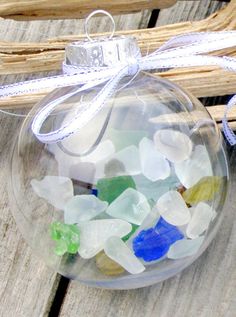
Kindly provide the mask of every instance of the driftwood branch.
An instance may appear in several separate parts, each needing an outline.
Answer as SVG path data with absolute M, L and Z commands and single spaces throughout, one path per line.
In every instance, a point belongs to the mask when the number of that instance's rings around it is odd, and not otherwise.
M 2 109 L 5 111 L 10 111 L 24 108 L 25 110 L 29 109 L 30 111 L 31 106 L 37 102 L 42 98 L 44 97 L 45 93 L 41 93 L 43 94 L 36 94 L 32 96 L 28 96 L 28 100 L 26 100 L 26 96 L 12 97 L 11 100 L 11 104 L 9 104 L 9 100 L 0 100 L 0 109 Z M 219 105 L 215 106 L 205 107 L 211 116 L 216 122 L 220 129 L 222 129 L 222 119 L 224 115 L 224 111 L 225 105 Z M 236 130 L 236 110 L 232 109 L 228 116 L 228 119 L 229 125 L 232 129 Z M 168 120 L 168 122 L 179 122 L 179 116 L 175 117 L 174 114 L 173 115 L 169 115 Z M 158 123 L 159 122 L 163 122 L 164 118 L 164 115 L 163 117 L 159 116 L 154 122 Z M 14 107 L 12 106 L 14 103 Z
M 0 74 L 33 73 L 41 71 L 48 71 L 60 69 L 62 60 L 64 55 L 64 49 L 67 43 L 72 41 L 81 39 L 83 36 L 66 36 L 49 40 L 43 43 L 0 43 Z M 171 37 L 180 34 L 191 32 L 229 30 L 236 29 L 236 0 L 232 0 L 225 8 L 215 13 L 206 19 L 195 22 L 187 22 L 170 25 L 153 29 L 140 30 L 121 32 L 132 35 L 136 37 L 142 50 L 143 54 L 150 52 L 157 48 Z M 227 72 L 217 67 L 200 67 L 198 68 L 174 69 L 164 73 L 156 74 L 169 79 L 185 88 L 198 97 L 232 94 L 236 92 L 236 73 Z M 29 107 L 43 97 L 48 92 L 44 91 L 36 94 L 19 96 L 6 99 L 0 101 L 0 108 L 14 108 Z M 236 56 L 236 46 L 235 48 L 223 50 L 216 53 L 221 55 Z M 211 107 L 210 111 L 214 118 L 222 118 L 222 112 L 219 116 L 219 108 Z M 235 120 L 235 114 L 232 112 L 230 119 Z
M 64 54 L 64 48 L 69 42 L 82 39 L 82 35 L 74 36 L 67 36 L 51 39 L 46 42 L 38 43 L 26 43 L 0 42 L 0 74 L 33 73 L 43 71 L 59 70 L 61 68 L 61 64 Z M 131 35 L 136 37 L 143 53 L 143 55 L 156 49 L 171 37 L 181 34 L 192 32 L 229 30 L 236 29 L 236 0 L 232 0 L 228 6 L 205 19 L 201 21 L 191 22 L 186 22 L 150 29 L 117 32 L 117 34 L 122 34 Z M 236 54 L 236 48 L 234 49 L 220 51 L 221 54 L 235 56 Z M 196 70 L 198 73 L 202 71 L 209 72 L 214 71 L 218 68 L 212 67 L 208 67 Z M 188 70 L 183 69 L 177 72 L 178 76 L 189 73 L 191 76 L 192 69 Z M 171 71 L 170 73 L 171 78 L 173 73 Z
M 82 18 L 92 11 L 98 9 L 103 9 L 115 14 L 121 14 L 140 11 L 145 9 L 164 8 L 168 7 L 176 3 L 177 0 L 131 0 L 127 1 L 117 0 L 113 1 L 109 0 L 101 0 L 97 1 L 91 0 L 52 0 L 48 1 L 42 0 L 26 0 L 22 1 L 16 0 L 0 0 L 0 15 L 1 17 L 19 20 L 26 20 L 49 19 Z
M 0 74 L 35 73 L 35 72 L 57 70 L 61 69 L 61 64 L 64 54 L 64 48 L 69 42 L 82 39 L 82 35 L 74 36 L 67 36 L 51 39 L 46 42 L 38 43 L 28 43 L 0 42 Z M 190 22 L 185 22 L 163 26 L 158 28 L 139 30 L 118 32 L 115 34 L 122 34 L 131 35 L 136 37 L 143 53 L 143 55 L 156 49 L 170 38 L 177 35 L 192 32 L 229 30 L 236 29 L 236 0 L 232 0 L 225 8 L 216 12 L 206 19 L 200 21 Z M 234 49 L 220 51 L 221 54 L 235 56 L 236 54 L 236 48 Z M 198 73 L 205 70 L 208 73 L 217 69 L 215 67 L 198 69 Z M 177 72 L 178 76 L 189 73 L 189 70 L 181 70 Z M 173 76 L 171 72 L 170 74 L 171 78 Z M 192 71 L 190 68 L 190 76 Z

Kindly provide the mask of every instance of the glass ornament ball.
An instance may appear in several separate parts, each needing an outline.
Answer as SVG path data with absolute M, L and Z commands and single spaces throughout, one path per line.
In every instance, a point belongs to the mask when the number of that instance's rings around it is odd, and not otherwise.
M 206 110 L 198 100 L 171 82 L 140 71 L 134 78 L 127 77 L 122 80 L 113 95 L 106 102 L 100 112 L 81 129 L 63 140 L 53 144 L 45 144 L 39 141 L 32 132 L 31 127 L 34 115 L 47 104 L 79 88 L 74 86 L 57 89 L 47 96 L 32 109 L 25 120 L 15 142 L 12 155 L 10 172 L 11 188 L 9 193 L 12 211 L 21 232 L 27 242 L 45 263 L 64 276 L 92 286 L 116 289 L 128 289 L 146 286 L 166 279 L 178 273 L 197 259 L 208 246 L 216 233 L 224 214 L 223 210 L 228 188 L 228 170 L 227 159 L 222 138 L 217 126 Z M 77 93 L 60 103 L 43 124 L 41 131 L 45 133 L 59 128 L 75 116 L 79 108 L 93 99 L 104 86 L 100 85 L 83 92 Z

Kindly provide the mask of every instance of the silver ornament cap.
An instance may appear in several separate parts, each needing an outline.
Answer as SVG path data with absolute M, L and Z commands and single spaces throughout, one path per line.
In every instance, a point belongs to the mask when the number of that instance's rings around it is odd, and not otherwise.
M 119 64 L 124 64 L 131 60 L 141 57 L 141 53 L 135 38 L 130 36 L 113 36 L 115 32 L 115 23 L 113 17 L 107 11 L 101 10 L 94 11 L 86 18 L 84 26 L 85 32 L 87 39 L 83 41 L 73 42 L 68 45 L 65 50 L 65 63 L 69 65 L 81 67 L 102 67 L 113 66 Z M 113 27 L 112 32 L 110 36 L 105 38 L 106 37 L 91 38 L 89 34 L 88 27 L 88 23 L 92 16 L 97 14 L 102 14 L 106 15 L 110 18 Z
M 89 39 L 84 41 L 70 43 L 66 48 L 66 64 L 75 66 L 86 67 L 98 67 L 113 66 L 117 64 L 122 64 L 127 63 L 128 60 L 132 60 L 134 58 L 141 57 L 141 53 L 136 40 L 134 37 L 126 36 L 115 36 L 111 38 L 97 38 L 91 41 Z

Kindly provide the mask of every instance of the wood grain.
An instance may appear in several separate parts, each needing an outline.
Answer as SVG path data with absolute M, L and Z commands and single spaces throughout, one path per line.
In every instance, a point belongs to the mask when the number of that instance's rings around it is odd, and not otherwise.
M 129 12 L 135 12 L 146 9 L 165 8 L 174 4 L 177 0 L 129 0 L 128 4 L 127 6 L 127 1 L 118 0 L 114 1 L 106 0 L 99 0 L 99 2 L 91 0 L 52 0 L 48 1 L 42 0 L 26 0 L 22 1 L 12 0 L 4 1 L 6 0 L 0 0 L 0 16 L 13 19 L 22 20 L 47 19 L 66 18 L 79 18 L 84 17 L 93 10 L 99 9 L 103 9 L 115 14 L 123 14 Z
M 0 221 L 0 288 L 0 316 L 7 317 L 22 316 L 43 316 L 48 310 L 58 284 L 58 280 L 57 275 L 45 266 L 40 259 L 35 256 L 27 246 L 20 234 L 12 217 L 10 208 L 8 204 L 7 188 L 7 184 L 9 177 L 9 159 L 12 146 L 12 142 L 15 136 L 15 131 L 19 130 L 21 119 L 14 118 L 1 114 L 0 123 L 2 127 L 0 134 L 0 150 L 1 154 L 0 165 L 0 194 L 1 198 L 0 205 L 1 210 Z
M 232 189 L 227 206 L 225 207 L 226 213 L 220 230 L 213 242 L 204 254 L 192 265 L 183 272 L 175 277 L 151 287 L 129 291 L 112 291 L 97 289 L 91 289 L 76 282 L 72 282 L 62 307 L 60 317 L 75 316 L 92 317 L 95 313 L 101 317 L 174 317 L 234 317 L 236 309 L 235 291 L 236 285 L 236 272 L 235 268 L 236 256 L 236 218 L 234 214 L 236 206 L 235 185 L 236 187 L 236 168 L 235 163 L 236 157 L 236 153 L 234 153 L 231 160 L 232 184 Z M 175 8 L 176 19 L 180 16 L 185 17 L 183 11 L 178 10 L 178 4 Z M 191 9 L 195 10 L 196 3 L 192 0 Z M 196 18 L 202 18 L 196 12 Z
M 0 134 L 0 210 L 1 208 L 0 218 L 0 317 L 43 317 L 48 315 L 58 284 L 60 277 L 44 265 L 39 258 L 34 255 L 24 241 L 12 216 L 8 202 L 8 198 L 7 194 L 8 190 L 7 185 L 9 177 L 9 163 L 13 142 L 24 119 L 9 116 L 1 113 L 0 118 L 1 129 Z M 78 20 L 31 22 L 18 22 L 6 20 L 0 20 L 0 29 L 7 32 L 1 34 L 2 39 L 10 39 L 18 40 L 27 39 L 39 41 L 47 34 L 55 36 L 64 32 L 72 33 L 82 31 L 83 27 L 83 22 Z M 142 25 L 147 26 L 150 13 L 146 9 L 146 13 L 128 14 L 129 19 L 121 16 L 116 16 L 115 18 L 120 28 L 136 28 Z M 5 82 L 29 79 L 29 75 L 23 76 L 6 76 L 1 78 L 1 85 Z M 93 30 L 104 27 L 105 19 L 98 18 L 90 25 Z M 45 76 L 48 74 L 39 74 Z
M 227 4 L 224 2 L 208 0 L 190 0 L 188 1 L 179 1 L 174 5 L 171 8 L 163 9 L 160 12 L 156 24 L 157 27 L 166 25 L 168 20 L 168 24 L 184 22 L 189 21 L 197 21 L 201 19 L 201 17 L 207 17 L 213 12 L 215 12 Z M 176 15 L 176 11 L 178 12 Z

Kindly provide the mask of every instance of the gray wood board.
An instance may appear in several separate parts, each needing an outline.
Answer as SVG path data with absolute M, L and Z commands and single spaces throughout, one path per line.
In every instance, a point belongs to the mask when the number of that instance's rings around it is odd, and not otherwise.
M 8 205 L 7 184 L 9 177 L 9 159 L 15 132 L 19 129 L 21 120 L 17 118 L 13 118 L 6 115 L 0 114 L 0 122 L 1 126 L 0 139 L 0 150 L 1 154 L 0 165 L 0 178 L 1 182 L 0 191 L 1 202 L 0 233 L 0 286 L 0 316 L 6 317 L 21 316 L 43 316 L 42 312 L 46 312 L 48 309 L 49 302 L 53 296 L 54 290 L 57 285 L 57 281 L 56 274 L 47 268 L 37 257 L 33 255 L 31 251 L 23 240 L 12 217 L 10 209 Z
M 0 113 L 0 120 L 1 129 L 0 136 L 0 193 L 1 197 L 0 204 L 1 209 L 0 218 L 0 256 L 1 260 L 0 267 L 0 317 L 32 317 L 47 316 L 49 309 L 57 288 L 60 277 L 42 263 L 32 252 L 23 240 L 12 217 L 10 209 L 8 205 L 7 188 L 7 182 L 9 177 L 8 168 L 11 148 L 15 136 L 18 131 L 23 120 Z M 0 19 L 0 40 L 31 41 L 39 41 L 49 37 L 54 37 L 58 35 L 73 34 L 83 33 L 83 21 L 79 20 L 70 20 L 22 22 L 18 22 Z M 126 16 L 116 16 L 115 19 L 117 25 L 117 29 L 134 29 L 147 26 L 150 14 L 149 10 L 141 13 L 133 14 Z M 91 22 L 91 32 L 106 30 L 109 21 L 106 19 L 97 18 Z M 5 76 L 1 78 L 1 83 L 8 82 L 12 82 L 25 79 L 25 76 Z
M 234 317 L 236 310 L 235 287 L 236 289 L 236 272 L 235 268 L 236 258 L 236 239 L 235 228 L 236 224 L 235 217 L 236 200 L 234 189 L 236 185 L 235 176 L 235 163 L 236 155 L 232 155 L 232 191 L 227 206 L 223 223 L 216 237 L 210 246 L 198 260 L 180 274 L 162 283 L 149 287 L 141 289 L 126 291 L 114 291 L 89 288 L 74 281 L 70 283 L 69 288 L 63 303 L 60 316 L 67 317 L 79 316 L 88 317 L 95 315 L 102 317 L 150 317 L 154 316 L 163 317 L 183 317 L 187 316 L 196 317 Z M 161 11 L 156 25 L 173 23 L 190 19 L 202 19 L 224 4 L 213 1 L 203 0 L 201 1 L 180 1 L 174 7 L 167 9 Z
M 210 15 L 211 13 L 216 11 L 225 5 L 226 3 L 212 0 L 194 0 L 192 1 L 179 1 L 173 6 L 169 8 L 161 10 L 157 21 L 156 26 L 159 26 L 168 24 L 177 23 L 185 21 L 189 21 L 200 20 Z

